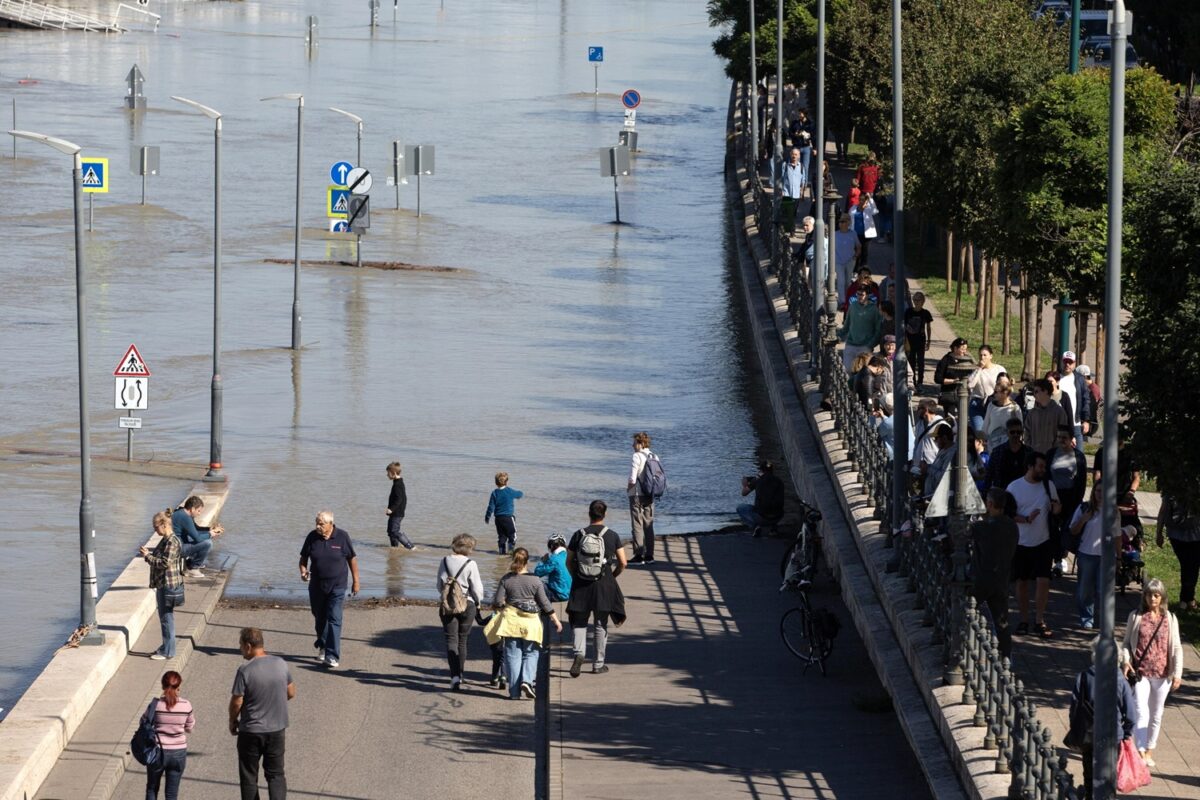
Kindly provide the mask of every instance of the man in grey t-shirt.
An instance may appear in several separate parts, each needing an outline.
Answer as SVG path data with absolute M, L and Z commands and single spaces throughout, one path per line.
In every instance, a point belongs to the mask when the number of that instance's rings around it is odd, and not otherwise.
M 259 761 L 263 764 L 270 800 L 285 800 L 287 792 L 284 768 L 285 732 L 288 722 L 287 704 L 295 695 L 296 689 L 286 662 L 281 657 L 266 654 L 262 630 L 255 628 L 243 628 L 240 634 L 240 651 L 246 662 L 237 669 L 229 707 L 229 728 L 231 734 L 237 736 L 240 787 L 242 800 L 257 800 Z

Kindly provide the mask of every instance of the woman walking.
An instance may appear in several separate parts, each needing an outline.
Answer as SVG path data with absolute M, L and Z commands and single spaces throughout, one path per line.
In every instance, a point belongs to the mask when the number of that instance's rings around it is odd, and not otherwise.
M 476 538 L 464 533 L 454 537 L 451 544 L 452 554 L 442 559 L 437 575 L 436 586 L 439 597 L 443 597 L 443 590 L 450 581 L 456 581 L 466 601 L 465 611 L 450 614 L 439 608 L 439 613 L 446 639 L 447 657 L 450 674 L 450 689 L 459 692 L 466 664 L 468 635 L 475 619 L 477 609 L 482 603 L 482 582 L 478 566 L 470 557 L 476 544 Z
M 159 762 L 147 768 L 146 800 L 157 800 L 161 780 L 166 777 L 165 800 L 177 800 L 180 782 L 186 766 L 187 752 L 187 734 L 193 730 L 195 721 L 192 704 L 178 695 L 182 680 L 180 673 L 168 670 L 160 681 L 164 693 L 154 704 L 154 725 L 163 754 Z
M 152 521 L 155 533 L 161 538 L 152 551 L 144 546 L 139 548 L 139 554 L 150 566 L 150 588 L 155 589 L 157 610 L 160 621 L 163 644 L 149 657 L 157 661 L 176 657 L 175 638 L 174 608 L 184 602 L 184 564 L 181 544 L 178 537 L 174 535 L 170 509 L 155 515 Z
M 1140 607 L 1131 612 L 1127 622 L 1123 649 L 1131 661 L 1125 672 L 1133 685 L 1137 708 L 1137 721 L 1134 731 L 1136 745 L 1147 766 L 1155 766 L 1153 755 L 1161 725 L 1163 709 L 1168 693 L 1178 689 L 1182 681 L 1183 657 L 1178 621 L 1169 611 L 1165 587 L 1160 579 L 1151 579 L 1144 586 Z
M 529 554 L 525 548 L 519 547 L 513 551 L 509 572 L 499 582 L 493 604 L 499 610 L 495 618 L 489 622 L 487 631 L 489 643 L 494 643 L 498 639 L 503 639 L 504 667 L 510 699 L 533 699 L 535 695 L 533 687 L 543 638 L 542 613 L 547 614 L 557 632 L 561 633 L 562 628 L 541 579 L 529 573 Z
M 1198 607 L 1195 594 L 1197 581 L 1200 576 L 1200 515 L 1191 509 L 1187 504 L 1178 502 L 1170 495 L 1163 493 L 1156 538 L 1157 546 L 1162 547 L 1164 543 L 1164 533 L 1169 540 L 1180 564 L 1181 580 L 1179 602 L 1183 611 L 1196 611 Z

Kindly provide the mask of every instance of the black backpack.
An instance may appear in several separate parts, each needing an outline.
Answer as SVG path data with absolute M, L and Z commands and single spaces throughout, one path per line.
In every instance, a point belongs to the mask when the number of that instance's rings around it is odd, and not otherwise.
M 647 460 L 637 479 L 637 491 L 643 497 L 648 496 L 655 500 L 659 499 L 667 489 L 667 480 L 660 460 L 653 452 L 646 451 Z
M 161 763 L 163 755 L 161 746 L 155 724 L 156 709 L 158 698 L 154 698 L 150 703 L 137 728 L 130 742 L 130 751 L 136 761 L 144 766 L 153 766 Z

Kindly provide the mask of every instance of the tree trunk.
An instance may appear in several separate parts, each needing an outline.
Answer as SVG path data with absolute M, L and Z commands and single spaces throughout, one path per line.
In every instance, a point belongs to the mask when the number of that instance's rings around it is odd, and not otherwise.
M 988 262 L 986 253 L 981 253 L 980 260 L 981 273 L 977 287 L 974 318 L 979 321 L 984 315 L 986 307 L 986 280 L 987 266 Z M 985 332 L 986 330 L 986 321 L 985 323 Z
M 990 274 L 990 257 L 984 252 L 981 256 L 982 271 L 981 276 L 982 280 L 979 289 L 976 310 L 978 319 L 981 311 L 983 316 L 983 323 L 980 343 L 990 343 L 990 320 L 987 311 L 990 300 L 990 282 L 988 278 Z
M 1036 316 L 1035 335 L 1032 344 L 1033 357 L 1032 364 L 1033 364 L 1032 373 L 1035 379 L 1040 376 L 1040 359 L 1041 351 L 1040 344 L 1043 327 L 1043 314 L 1044 306 L 1043 299 L 1038 295 L 1034 300 L 1036 308 Z
M 975 254 L 973 242 L 967 242 L 967 263 L 966 267 L 967 271 L 968 290 L 968 294 L 972 295 L 976 293 L 975 256 Z
M 1091 318 L 1091 314 L 1083 311 L 1078 311 L 1076 318 L 1076 345 L 1075 349 L 1077 356 L 1077 364 L 1081 364 L 1086 363 L 1084 358 L 1088 348 L 1087 333 Z
M 1001 266 L 1002 294 L 1002 355 L 1008 355 L 1011 350 L 1010 311 L 1010 277 L 1008 263 L 1006 260 Z
M 954 316 L 959 316 L 961 309 L 961 302 L 963 287 L 966 256 L 967 249 L 965 244 L 960 243 L 958 247 L 957 284 L 955 292 L 954 311 Z
M 949 294 L 952 290 L 953 275 L 954 255 L 954 235 L 952 229 L 947 229 L 945 233 L 946 253 L 945 259 L 946 277 L 946 293 Z
M 1104 345 L 1105 341 L 1104 337 L 1105 315 L 1100 312 L 1097 316 L 1094 360 L 1093 371 L 1094 380 L 1103 388 L 1102 381 L 1104 373 L 1104 363 L 1106 356 Z M 1101 420 L 1099 414 L 1096 419 Z
M 1023 315 L 1023 355 L 1022 380 L 1026 381 L 1031 380 L 1034 373 L 1035 327 L 1036 315 L 1034 309 L 1034 297 L 1025 295 L 1022 299 Z M 1022 273 L 1021 280 L 1021 288 L 1023 293 L 1028 289 L 1027 277 Z
M 999 260 L 994 257 L 989 260 L 988 285 L 988 297 L 987 314 L 988 318 L 994 318 L 996 315 L 996 292 L 999 273 Z

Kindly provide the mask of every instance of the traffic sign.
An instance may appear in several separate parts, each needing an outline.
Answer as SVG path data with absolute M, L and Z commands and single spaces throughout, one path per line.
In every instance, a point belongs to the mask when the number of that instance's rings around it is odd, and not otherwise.
M 588 51 L 588 62 L 604 62 L 604 48 L 601 46 L 589 46 Z
M 331 182 L 339 186 L 346 186 L 349 173 L 355 168 L 349 161 L 338 161 L 331 166 L 330 173 L 330 178 Z
M 109 193 L 108 173 L 108 158 L 81 158 L 82 191 L 86 193 Z
M 358 195 L 368 194 L 372 185 L 372 178 L 369 172 L 364 168 L 360 167 L 356 167 L 347 174 L 347 185 L 351 194 Z
M 641 104 L 641 94 L 636 90 L 632 89 L 628 89 L 621 95 L 621 101 L 624 106 L 629 109 L 635 109 Z
M 144 410 L 148 408 L 148 378 L 117 377 L 115 381 L 115 396 L 114 405 L 117 410 Z
M 331 233 L 344 233 L 349 231 L 349 223 L 344 219 L 329 219 L 329 229 Z
M 151 373 L 145 361 L 142 357 L 135 344 L 131 344 L 113 371 L 113 375 L 117 377 L 149 377 Z
M 342 185 L 330 185 L 327 190 L 327 216 L 333 218 L 344 218 L 349 214 L 348 198 L 350 195 L 349 189 Z
M 138 417 L 119 417 L 119 427 L 122 429 L 142 429 L 142 418 Z

